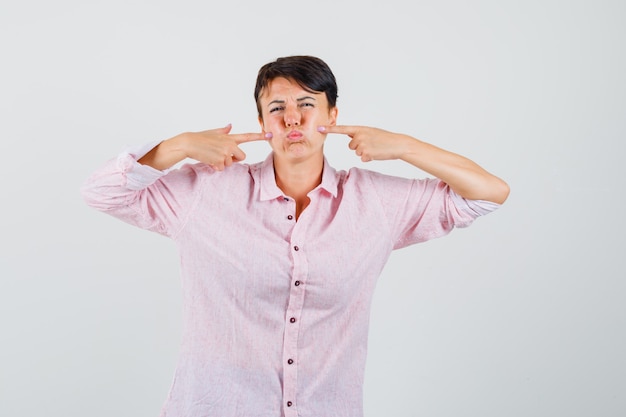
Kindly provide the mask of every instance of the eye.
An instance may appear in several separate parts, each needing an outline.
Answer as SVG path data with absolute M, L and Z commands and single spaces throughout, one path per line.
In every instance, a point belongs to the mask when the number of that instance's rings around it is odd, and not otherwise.
M 315 107 L 313 103 L 309 102 L 302 102 L 304 103 L 300 103 L 300 107 Z
M 280 106 L 275 106 L 277 107 L 272 107 L 269 111 L 269 113 L 274 113 L 272 112 L 280 111 L 284 110 L 284 107 Z

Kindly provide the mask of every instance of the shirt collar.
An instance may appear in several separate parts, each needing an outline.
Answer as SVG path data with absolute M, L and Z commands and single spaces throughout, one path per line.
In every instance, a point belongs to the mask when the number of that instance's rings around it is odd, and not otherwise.
M 261 163 L 260 170 L 260 200 L 263 201 L 284 197 L 284 194 L 276 184 L 273 160 L 273 153 L 270 153 L 266 159 Z M 338 181 L 337 179 L 336 170 L 328 164 L 326 157 L 324 157 L 323 169 L 322 174 L 322 179 L 320 185 L 314 190 L 323 189 L 334 197 L 337 196 Z

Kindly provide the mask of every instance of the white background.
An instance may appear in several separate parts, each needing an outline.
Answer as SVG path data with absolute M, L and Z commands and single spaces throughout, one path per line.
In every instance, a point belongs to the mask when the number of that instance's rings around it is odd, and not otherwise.
M 512 194 L 502 209 L 447 237 L 395 252 L 380 279 L 373 305 L 365 393 L 366 417 L 626 416 L 626 286 L 625 282 L 624 143 L 626 136 L 626 4 L 622 1 L 338 1 L 101 1 L 3 1 L 0 5 L 0 199 L 0 415 L 66 417 L 157 416 L 172 381 L 180 333 L 180 293 L 177 256 L 173 243 L 85 207 L 78 189 L 95 168 L 126 146 L 169 137 L 183 131 L 209 129 L 233 123 L 233 132 L 258 131 L 252 90 L 258 67 L 282 55 L 317 54 L 331 66 L 339 82 L 340 123 L 370 125 L 406 133 L 467 156 L 510 183 Z M 339 169 L 361 164 L 340 136 L 328 136 L 327 157 Z M 366 167 L 403 176 L 426 175 L 400 162 L 369 163 Z M 263 159 L 270 148 L 264 143 L 243 144 L 250 163 Z

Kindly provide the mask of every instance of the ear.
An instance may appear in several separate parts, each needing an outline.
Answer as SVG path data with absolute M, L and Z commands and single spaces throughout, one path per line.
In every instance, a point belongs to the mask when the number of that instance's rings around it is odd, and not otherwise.
M 338 109 L 336 106 L 329 110 L 329 121 L 328 125 L 332 126 L 336 125 L 338 113 Z

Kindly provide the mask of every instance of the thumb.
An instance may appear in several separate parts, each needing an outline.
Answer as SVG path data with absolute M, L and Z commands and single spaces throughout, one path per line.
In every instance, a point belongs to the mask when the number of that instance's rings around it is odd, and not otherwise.
M 217 129 L 220 133 L 229 134 L 232 128 L 232 124 L 230 123 L 224 127 Z

